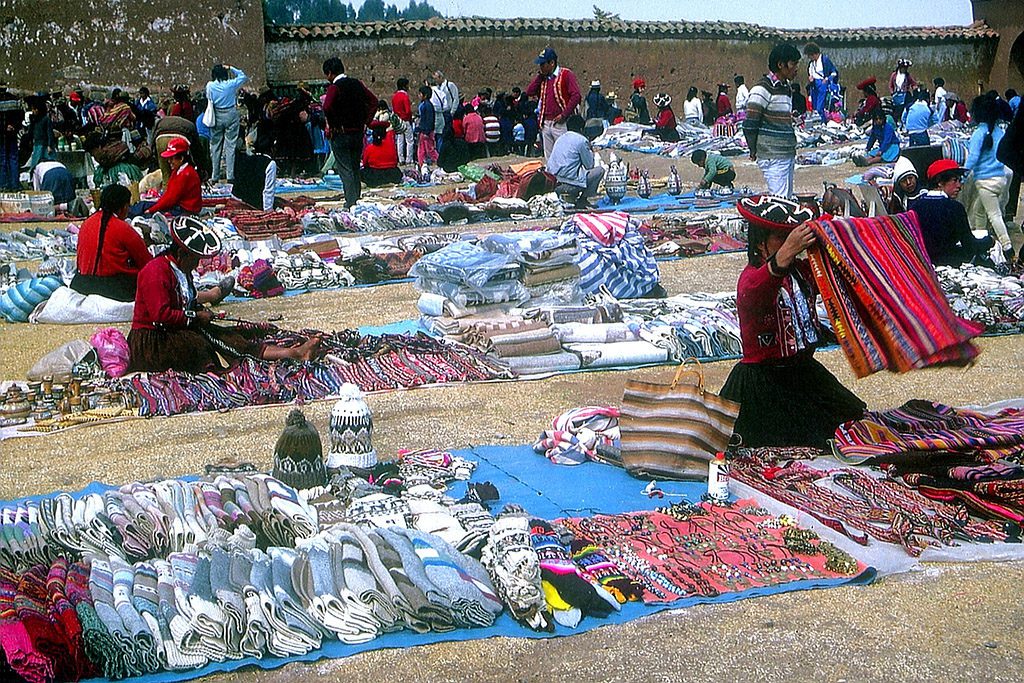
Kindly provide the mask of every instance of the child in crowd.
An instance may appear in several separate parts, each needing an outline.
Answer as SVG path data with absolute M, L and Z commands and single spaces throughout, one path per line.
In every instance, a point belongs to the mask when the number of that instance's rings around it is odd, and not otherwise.
M 734 190 L 733 185 L 736 175 L 732 162 L 725 157 L 717 153 L 708 154 L 705 150 L 697 149 L 691 155 L 691 162 L 706 171 L 699 185 L 700 190 L 710 188 L 712 184 L 718 185 L 730 191 Z
M 422 166 L 437 163 L 438 155 L 435 142 L 435 111 L 431 99 L 433 92 L 429 86 L 424 85 L 419 88 L 420 101 L 419 106 L 419 116 L 415 132 L 419 135 L 417 160 Z
M 522 115 L 516 114 L 515 121 L 512 132 L 513 148 L 515 153 L 521 155 L 527 155 L 526 144 L 526 131 Z
M 500 149 L 501 129 L 500 122 L 497 116 L 494 115 L 492 109 L 486 105 L 481 106 L 481 113 L 483 121 L 486 140 L 489 156 L 500 155 L 504 152 Z

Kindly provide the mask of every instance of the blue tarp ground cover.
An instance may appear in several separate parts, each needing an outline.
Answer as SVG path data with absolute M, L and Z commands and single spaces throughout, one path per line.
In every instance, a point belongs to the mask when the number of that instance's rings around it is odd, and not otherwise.
M 632 478 L 621 469 L 597 463 L 571 467 L 554 465 L 527 446 L 489 445 L 455 451 L 457 455 L 480 462 L 473 476 L 473 481 L 489 481 L 497 487 L 501 496 L 498 507 L 506 503 L 517 503 L 536 516 L 549 519 L 653 509 L 668 504 L 663 500 L 649 499 L 643 492 L 645 482 Z M 850 584 L 869 583 L 874 577 L 874 571 L 870 569 L 851 579 L 799 581 L 775 587 L 756 589 L 709 598 L 682 599 L 667 605 L 650 606 L 639 603 L 628 603 L 607 619 L 585 618 L 575 630 L 557 625 L 555 633 L 537 633 L 518 624 L 505 612 L 492 627 L 481 629 L 463 629 L 445 633 L 418 634 L 410 632 L 385 634 L 366 644 L 350 645 L 327 640 L 320 649 L 301 657 L 248 659 L 212 664 L 194 671 L 157 673 L 130 679 L 142 683 L 170 683 L 253 666 L 270 669 L 294 662 L 346 657 L 369 650 L 408 647 L 439 642 L 461 641 L 498 637 L 552 638 L 583 632 L 608 624 L 621 624 L 669 609 L 677 609 L 699 604 L 731 602 L 747 598 Z M 658 486 L 668 494 L 683 494 L 692 502 L 698 501 L 706 486 L 702 483 L 664 482 Z M 108 490 L 111 486 L 94 482 L 73 496 Z M 453 486 L 450 493 L 457 497 L 465 494 L 465 482 Z M 9 501 L 0 505 L 7 506 L 20 501 Z M 22 501 L 50 497 L 35 496 Z M 677 501 L 679 497 L 669 496 L 668 501 Z

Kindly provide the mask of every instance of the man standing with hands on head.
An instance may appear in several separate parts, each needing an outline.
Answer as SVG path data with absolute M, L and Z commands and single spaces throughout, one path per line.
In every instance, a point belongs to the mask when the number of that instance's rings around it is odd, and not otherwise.
M 545 160 L 549 156 L 556 140 L 566 132 L 566 119 L 575 113 L 582 99 L 576 76 L 570 69 L 559 66 L 556 52 L 550 47 L 544 49 L 534 61 L 538 66 L 538 74 L 526 89 L 527 96 L 535 96 L 539 98 L 539 120 Z
M 360 164 L 365 136 L 365 129 L 377 111 L 378 99 L 358 79 L 347 77 L 341 59 L 333 56 L 323 63 L 323 72 L 330 82 L 327 89 L 323 106 L 324 115 L 330 130 L 331 146 L 335 161 L 335 169 L 342 181 L 346 208 L 350 208 L 359 200 L 361 192 Z
M 796 76 L 800 53 L 794 45 L 778 44 L 772 50 L 768 58 L 769 73 L 760 79 L 750 91 L 743 128 L 751 159 L 757 163 L 763 173 L 769 194 L 789 198 L 793 196 L 796 147 L 796 138 L 793 126 L 791 80 Z

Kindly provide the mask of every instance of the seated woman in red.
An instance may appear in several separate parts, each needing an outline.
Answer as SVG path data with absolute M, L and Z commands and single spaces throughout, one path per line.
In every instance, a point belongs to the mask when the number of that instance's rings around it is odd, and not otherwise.
M 146 213 L 150 214 L 158 212 L 171 215 L 194 215 L 199 213 L 202 208 L 202 182 L 190 155 L 190 144 L 185 137 L 176 137 L 170 141 L 165 151 L 161 153 L 161 157 L 166 158 L 170 167 L 170 174 L 165 191 L 156 202 L 140 202 L 132 207 L 131 215 L 136 216 Z
M 841 384 L 812 354 L 822 337 L 814 303 L 818 293 L 807 261 L 796 258 L 816 241 L 813 231 L 805 224 L 794 227 L 771 229 L 750 223 L 748 235 L 748 264 L 741 273 L 737 288 L 737 305 L 742 344 L 743 358 L 732 370 L 721 392 L 722 397 L 740 403 L 740 411 L 734 429 L 746 447 L 781 446 L 803 446 L 824 449 L 839 424 L 862 417 L 866 404 Z
M 135 300 L 138 273 L 152 258 L 143 239 L 124 219 L 128 213 L 131 202 L 131 190 L 119 184 L 111 184 L 103 189 L 100 199 L 100 210 L 84 221 L 79 232 L 77 250 L 77 271 L 69 287 L 84 295 L 98 295 L 118 301 L 126 302 Z
M 371 134 L 371 142 L 363 148 L 362 162 L 363 168 L 361 174 L 362 181 L 369 187 L 377 187 L 389 184 L 397 184 L 402 182 L 402 173 L 399 167 L 398 155 L 394 132 L 386 121 L 375 121 L 370 124 Z
M 225 327 L 212 324 L 213 314 L 201 305 L 216 298 L 213 290 L 197 293 L 191 274 L 202 258 L 217 254 L 221 247 L 220 238 L 200 221 L 189 217 L 180 217 L 171 226 L 172 245 L 146 265 L 139 274 L 133 321 L 128 338 L 130 353 L 129 372 L 158 372 L 172 369 L 192 373 L 224 371 L 244 355 L 266 360 L 292 359 L 309 361 L 321 341 L 315 337 L 298 347 L 288 348 L 255 342 L 258 331 L 237 327 Z

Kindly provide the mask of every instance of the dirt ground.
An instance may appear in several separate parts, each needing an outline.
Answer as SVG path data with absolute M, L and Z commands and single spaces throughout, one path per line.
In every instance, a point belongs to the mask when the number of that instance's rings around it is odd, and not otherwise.
M 295 664 L 272 672 L 249 671 L 214 677 L 223 681 L 407 680 L 500 681 L 510 680 L 679 681 L 947 681 L 952 680 L 1017 681 L 1024 672 L 1024 615 L 1016 592 L 1024 577 L 1024 563 L 929 565 L 920 572 L 889 578 L 870 586 L 795 593 L 669 613 L 568 638 L 540 641 L 507 638 L 381 651 L 314 665 Z M 0 499 L 81 487 L 93 480 L 117 483 L 199 472 L 206 463 L 233 455 L 267 468 L 288 407 L 277 407 L 124 422 L 1 442 Z M 432 388 L 370 396 L 377 450 L 386 458 L 402 447 L 460 448 L 472 445 L 529 443 L 563 410 L 580 405 L 618 402 L 627 377 L 666 377 L 668 368 L 625 372 L 584 373 L 537 381 Z M 881 374 L 857 381 L 838 351 L 819 353 L 822 362 L 875 409 L 894 406 L 915 397 L 955 404 L 981 404 L 1024 395 L 1024 338 L 980 339 L 981 355 L 973 367 L 929 369 L 903 375 Z M 414 317 L 417 293 L 408 283 L 225 305 L 229 315 L 257 320 L 280 314 L 282 326 L 329 329 L 384 323 Z M 41 354 L 65 340 L 89 336 L 95 326 L 0 325 L 0 378 L 19 378 Z M 670 293 L 732 290 L 746 258 L 732 254 L 661 263 L 663 284 Z M 798 190 L 813 191 L 826 178 L 841 180 L 856 171 L 848 164 L 834 168 L 797 170 Z M 706 364 L 707 386 L 716 390 L 724 382 L 732 362 Z M 325 434 L 330 402 L 308 404 L 306 414 Z M 631 160 L 662 176 L 672 161 L 636 154 Z M 738 184 L 760 184 L 756 166 L 740 163 Z M 689 181 L 696 182 L 696 169 L 685 160 L 676 162 Z

